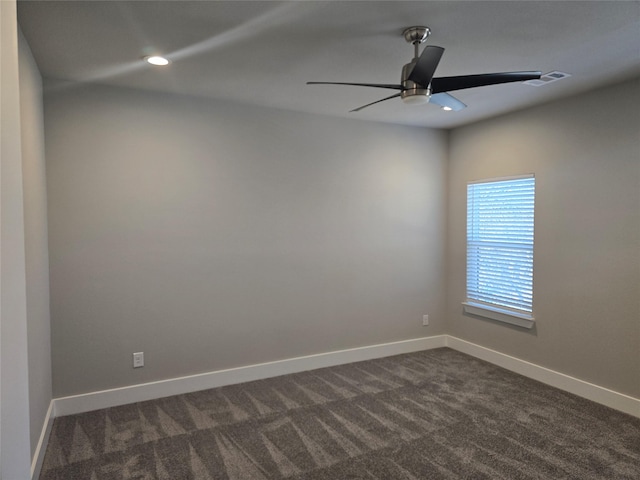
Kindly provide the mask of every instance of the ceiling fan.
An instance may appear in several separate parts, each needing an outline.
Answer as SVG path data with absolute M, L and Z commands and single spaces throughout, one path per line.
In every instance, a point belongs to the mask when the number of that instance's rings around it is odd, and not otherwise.
M 428 27 L 420 26 L 414 26 L 404 30 L 403 35 L 406 41 L 414 45 L 414 58 L 402 68 L 401 84 L 379 84 L 335 82 L 306 82 L 315 85 L 342 85 L 359 86 L 399 90 L 400 92 L 377 101 L 361 106 L 349 112 L 356 112 L 373 105 L 395 98 L 401 97 L 406 104 L 418 104 L 431 103 L 439 105 L 444 109 L 457 111 L 466 108 L 465 104 L 447 92 L 457 90 L 504 83 L 519 82 L 541 78 L 541 72 L 534 71 L 507 72 L 445 77 L 433 77 L 435 71 L 444 52 L 444 48 L 437 46 L 426 46 L 419 56 L 419 45 L 425 41 L 431 32 Z

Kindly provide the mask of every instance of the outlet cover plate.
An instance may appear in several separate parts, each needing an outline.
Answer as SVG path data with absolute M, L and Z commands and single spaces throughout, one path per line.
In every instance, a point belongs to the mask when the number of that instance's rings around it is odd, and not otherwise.
M 144 366 L 144 352 L 135 352 L 137 353 L 133 353 L 133 367 L 135 368 L 139 368 Z

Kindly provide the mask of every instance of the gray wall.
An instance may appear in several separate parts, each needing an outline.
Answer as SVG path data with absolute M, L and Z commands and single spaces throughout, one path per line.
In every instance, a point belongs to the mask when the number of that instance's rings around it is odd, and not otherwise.
M 0 1 L 0 117 L 0 339 L 0 478 L 7 480 L 29 478 L 30 453 L 29 430 L 29 399 L 27 337 L 25 235 L 20 113 L 20 95 L 18 53 L 18 35 L 16 17 L 16 6 L 14 1 Z
M 444 333 L 444 270 L 446 133 L 250 107 L 191 98 L 96 86 L 69 90 L 59 89 L 45 95 L 45 112 L 51 279 L 52 349 L 55 397 L 292 357 Z M 131 353 L 144 350 L 146 367 L 133 370 Z M 430 313 L 431 326 L 421 327 L 421 316 Z
M 21 117 L 22 159 L 24 198 L 25 248 L 26 270 L 26 300 L 29 370 L 29 391 L 31 442 L 31 454 L 33 455 L 40 436 L 52 395 L 51 348 L 49 298 L 49 275 L 47 229 L 46 173 L 45 165 L 42 80 L 28 45 L 21 33 L 19 39 L 19 62 Z
M 638 141 L 640 130 L 640 83 L 636 80 L 561 101 L 483 122 L 453 131 L 451 138 L 449 180 L 447 330 L 452 335 L 640 399 L 640 255 L 640 149 Z M 494 322 L 463 316 L 461 304 L 465 295 L 466 181 L 521 174 L 536 174 L 536 212 L 534 266 L 534 312 L 537 324 L 533 331 L 522 330 Z

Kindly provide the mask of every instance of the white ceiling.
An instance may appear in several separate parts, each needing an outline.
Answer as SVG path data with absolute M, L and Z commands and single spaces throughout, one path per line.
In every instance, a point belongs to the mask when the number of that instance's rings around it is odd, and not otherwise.
M 327 2 L 161 1 L 107 2 L 85 1 L 19 1 L 18 20 L 44 78 L 99 83 L 216 98 L 290 110 L 377 121 L 442 128 L 450 128 L 509 111 L 607 85 L 640 74 L 640 2 L 636 1 L 446 1 L 339 1 Z M 444 112 L 434 105 L 408 106 L 396 98 L 353 114 L 349 110 L 392 94 L 389 90 L 341 86 L 307 86 L 306 81 L 326 81 L 399 83 L 402 66 L 413 58 L 413 48 L 401 35 L 406 26 L 425 25 L 433 31 L 427 43 L 446 48 L 435 77 L 520 70 L 563 71 L 573 76 L 538 88 L 517 83 L 452 92 L 469 107 L 461 112 Z M 140 59 L 150 53 L 162 53 L 173 61 L 168 67 L 151 67 Z

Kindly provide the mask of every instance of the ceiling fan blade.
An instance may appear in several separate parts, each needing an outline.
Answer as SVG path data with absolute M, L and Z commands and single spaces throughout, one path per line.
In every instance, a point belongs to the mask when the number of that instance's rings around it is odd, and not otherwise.
M 409 74 L 408 79 L 413 82 L 426 87 L 430 84 L 436 69 L 444 52 L 444 48 L 437 46 L 426 46 L 411 73 Z
M 523 71 L 519 72 L 511 72 L 495 73 L 448 77 L 433 78 L 431 84 L 433 94 L 438 93 L 490 85 L 514 82 L 520 82 L 540 78 L 542 72 L 530 71 Z
M 361 110 L 365 108 L 384 101 L 395 98 L 399 97 L 402 95 L 399 93 L 382 99 L 362 106 L 352 110 L 349 112 L 356 112 Z
M 307 82 L 307 85 L 338 85 L 359 86 L 381 88 L 400 90 L 404 90 L 403 85 L 395 84 L 379 84 L 357 83 L 333 82 Z
M 447 107 L 454 111 L 458 111 L 466 108 L 466 104 L 465 104 L 458 99 L 451 95 L 446 93 L 439 93 L 433 94 L 430 98 L 429 103 L 437 104 L 443 107 Z

